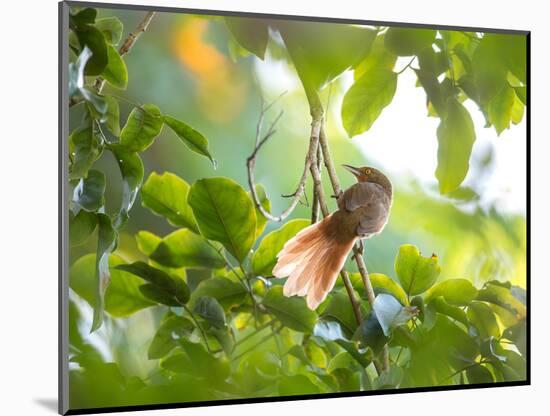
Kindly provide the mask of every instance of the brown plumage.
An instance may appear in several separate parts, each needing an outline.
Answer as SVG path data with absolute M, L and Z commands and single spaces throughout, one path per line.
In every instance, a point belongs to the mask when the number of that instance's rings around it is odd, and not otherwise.
M 339 195 L 337 200 L 339 209 L 322 220 L 300 231 L 295 237 L 288 241 L 277 256 L 278 260 L 272 272 L 277 277 L 288 277 L 283 289 L 284 296 L 307 296 L 307 304 L 310 309 L 316 309 L 334 286 L 337 276 L 357 239 L 369 238 L 381 232 L 387 222 L 392 202 L 392 185 L 388 178 L 380 171 L 371 167 L 355 168 L 344 164 L 344 166 L 357 177 L 358 182 Z

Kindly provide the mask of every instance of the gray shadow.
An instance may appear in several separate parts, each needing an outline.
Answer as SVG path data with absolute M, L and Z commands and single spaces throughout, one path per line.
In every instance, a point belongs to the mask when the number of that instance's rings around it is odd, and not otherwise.
M 34 402 L 40 405 L 44 408 L 56 414 L 57 414 L 58 410 L 58 402 L 57 398 L 36 398 L 35 397 Z

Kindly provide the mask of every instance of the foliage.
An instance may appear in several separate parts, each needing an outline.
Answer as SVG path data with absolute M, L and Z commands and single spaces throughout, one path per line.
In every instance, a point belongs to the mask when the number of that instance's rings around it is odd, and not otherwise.
M 526 302 L 523 288 L 493 279 L 476 288 L 468 279 L 450 279 L 436 254 L 424 258 L 416 246 L 408 243 L 385 255 L 395 258 L 393 273 L 370 273 L 370 279 L 377 298 L 371 306 L 358 273 L 350 277 L 360 304 L 361 321 L 357 322 L 347 294 L 339 283 L 317 311 L 310 311 L 301 297 L 284 297 L 281 280 L 271 277 L 277 254 L 287 241 L 310 223 L 310 219 L 292 218 L 264 236 L 267 220 L 255 206 L 251 196 L 236 180 L 220 176 L 201 177 L 191 183 L 171 172 L 145 174 L 142 156 L 155 143 L 165 125 L 210 168 L 217 167 L 207 137 L 183 121 L 166 114 L 156 104 L 135 104 L 120 127 L 120 105 L 130 102 L 114 93 L 104 93 L 95 78 L 108 83 L 108 91 L 124 90 L 131 79 L 124 61 L 116 47 L 122 39 L 123 25 L 116 17 L 97 19 L 95 8 L 71 9 L 69 88 L 72 106 L 83 107 L 82 122 L 70 133 L 70 242 L 73 247 L 92 242 L 96 248 L 72 263 L 69 284 L 75 297 L 88 303 L 94 312 L 91 331 L 149 309 L 161 316 L 146 348 L 154 369 L 148 379 L 122 373 L 118 362 L 109 362 L 82 337 L 77 307 L 71 308 L 71 407 L 76 408 L 366 390 L 393 388 L 524 380 L 526 371 Z M 343 25 L 226 18 L 227 28 L 242 48 L 262 59 L 276 47 L 270 41 L 273 31 L 279 31 L 287 51 L 280 57 L 294 64 L 311 105 L 317 93 L 344 72 L 352 69 L 356 80 L 344 96 L 341 120 L 350 137 L 367 131 L 394 98 L 399 75 L 416 61 L 415 74 L 427 97 L 427 111 L 441 120 L 437 129 L 438 167 L 435 173 L 442 195 L 458 190 L 468 171 L 475 130 L 463 100 L 472 99 L 498 134 L 521 120 L 525 101 L 525 39 L 508 35 L 396 28 L 367 29 Z M 139 255 L 113 254 L 138 195 L 142 206 L 176 229 L 162 237 L 144 229 L 134 235 Z M 108 154 L 115 158 L 123 182 L 119 208 L 113 209 L 106 195 L 107 179 L 99 164 Z M 391 366 L 381 373 L 377 368 L 387 344 Z M 413 57 L 402 71 L 393 71 L 397 56 Z M 272 206 L 261 184 L 257 189 L 264 210 Z

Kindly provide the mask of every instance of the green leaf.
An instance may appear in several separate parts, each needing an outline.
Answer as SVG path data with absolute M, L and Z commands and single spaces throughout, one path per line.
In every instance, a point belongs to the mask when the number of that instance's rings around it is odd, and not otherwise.
M 188 228 L 194 231 L 198 231 L 197 225 L 191 208 L 188 203 L 189 184 L 174 174 L 167 172 L 160 175 L 153 171 L 144 184 L 141 191 L 142 204 L 158 215 L 167 219 L 169 223 L 175 226 Z
M 438 262 L 438 257 L 434 254 L 430 257 L 423 257 L 417 247 L 412 245 L 402 245 L 395 260 L 395 269 L 402 286 L 409 296 L 414 296 L 422 293 L 429 289 L 436 281 L 440 273 L 441 269 Z
M 469 306 L 467 313 L 468 318 L 475 328 L 482 339 L 486 339 L 491 337 L 500 338 L 500 332 L 496 318 L 493 311 L 486 303 L 473 301 Z
M 468 327 L 468 319 L 466 313 L 460 308 L 456 306 L 453 306 L 446 302 L 442 296 L 437 296 L 439 297 L 433 298 L 428 304 L 427 308 L 434 308 L 436 312 L 446 315 L 452 318 Z
M 388 50 L 384 45 L 385 34 L 381 34 L 376 37 L 368 54 L 355 68 L 354 73 L 354 79 L 357 80 L 364 74 L 372 71 L 376 68 L 385 69 L 389 71 L 392 71 L 398 56 Z
M 385 293 L 391 295 L 397 299 L 401 304 L 405 306 L 409 304 L 407 297 L 407 295 L 401 286 L 395 281 L 389 277 L 383 274 L 377 273 L 370 273 L 369 278 L 376 294 Z
M 439 187 L 441 194 L 446 194 L 458 188 L 466 176 L 469 168 L 469 161 L 475 139 L 476 139 L 474 126 L 470 115 L 467 109 L 460 103 L 456 99 L 451 97 L 447 100 L 445 117 L 441 121 L 437 129 L 438 145 L 438 165 L 435 174 L 439 182 Z
M 493 377 L 490 371 L 484 366 L 479 364 L 468 368 L 466 372 L 467 377 L 470 384 L 479 384 L 490 383 L 494 382 Z
M 90 170 L 86 178 L 81 178 L 79 182 L 73 191 L 73 201 L 77 206 L 89 211 L 94 212 L 100 209 L 105 203 L 104 195 L 105 189 L 105 176 L 102 172 L 95 170 Z
M 246 192 L 239 184 L 230 179 L 222 177 L 201 179 L 194 183 L 189 191 L 188 202 L 192 209 L 202 235 L 207 238 L 222 243 L 227 250 L 240 262 L 247 256 L 254 242 L 256 226 L 256 217 L 253 204 Z
M 72 150 L 71 158 L 72 162 L 70 168 L 69 178 L 72 180 L 81 178 L 87 176 L 89 170 L 93 164 L 101 155 L 103 150 L 103 146 L 101 138 L 98 134 L 97 128 L 94 123 L 77 129 L 70 135 L 69 139 Z
M 499 136 L 505 129 L 509 128 L 510 125 L 515 98 L 515 93 L 513 88 L 506 84 L 505 84 L 499 93 L 498 93 L 489 101 L 488 112 L 490 121 L 494 126 Z
M 209 151 L 208 145 L 208 141 L 202 134 L 183 122 L 172 117 L 164 115 L 164 121 L 184 143 L 189 149 L 196 153 L 207 157 L 215 167 L 217 165 L 216 161 L 212 157 Z
M 176 315 L 172 313 L 168 313 L 163 319 L 148 349 L 148 357 L 150 360 L 163 358 L 179 344 L 179 339 L 189 337 L 194 329 L 193 323 L 187 318 Z
M 410 28 L 390 27 L 386 33 L 385 38 L 385 46 L 393 53 L 400 56 L 410 56 L 419 54 L 423 50 L 431 45 L 435 40 L 436 30 L 426 29 Z
M 342 351 L 333 357 L 330 361 L 327 368 L 327 372 L 331 373 L 339 369 L 348 369 L 353 368 L 357 365 L 355 360 L 348 352 Z
M 446 98 L 447 98 L 444 94 L 440 84 L 435 74 L 427 71 L 414 69 L 420 83 L 424 89 L 428 98 L 428 102 L 432 104 L 438 116 L 442 118 L 446 116 Z
M 120 143 L 130 151 L 140 152 L 145 150 L 152 144 L 154 140 L 161 132 L 163 124 L 163 119 L 160 111 L 158 107 L 152 104 L 146 104 L 141 107 L 134 108 L 130 114 L 125 125 L 122 130 L 120 136 Z
M 121 21 L 116 17 L 108 17 L 99 19 L 95 23 L 95 27 L 100 30 L 103 34 L 106 40 L 109 44 L 114 45 L 118 44 L 121 39 L 123 30 L 123 25 Z
M 206 296 L 201 296 L 203 297 L 198 298 L 194 306 L 193 311 L 202 318 L 212 325 L 217 328 L 224 328 L 226 325 L 226 319 L 225 315 L 224 310 L 218 301 L 214 298 Z
M 115 87 L 119 89 L 126 89 L 128 81 L 128 73 L 126 65 L 124 61 L 116 49 L 111 45 L 107 45 L 108 63 L 101 75 L 110 84 Z
M 283 248 L 286 242 L 296 235 L 300 231 L 311 224 L 311 221 L 306 219 L 295 219 L 288 222 L 278 229 L 267 234 L 262 240 L 258 248 L 252 258 L 252 266 L 253 270 L 256 275 L 271 276 L 273 267 L 274 267 L 277 261 L 277 255 Z
M 131 152 L 127 152 L 125 148 L 119 145 L 113 145 L 110 147 L 116 159 L 119 166 L 123 181 L 122 200 L 120 211 L 115 221 L 115 228 L 119 228 L 128 220 L 128 214 L 134 203 L 143 180 L 144 174 L 144 167 L 138 153 Z
M 110 282 L 105 293 L 105 311 L 115 317 L 125 317 L 134 313 L 139 310 L 155 305 L 146 299 L 140 292 L 139 287 L 142 283 L 142 280 L 131 274 L 116 269 L 115 267 L 125 262 L 118 256 L 112 253 L 109 257 L 109 264 Z M 69 276 L 70 288 L 81 297 L 93 306 L 94 302 L 94 294 L 97 286 L 95 274 L 96 254 L 88 254 L 76 260 L 71 266 Z
M 372 312 L 362 321 L 360 326 L 357 329 L 353 337 L 354 340 L 359 341 L 363 344 L 370 347 L 374 352 L 376 354 L 380 352 L 385 344 L 389 341 L 389 338 L 385 335 L 383 330 L 374 311 L 370 311 Z
M 313 331 L 317 316 L 314 312 L 307 307 L 304 299 L 300 297 L 284 297 L 282 286 L 273 286 L 268 292 L 262 302 L 262 303 L 268 310 L 271 313 L 287 327 L 295 330 L 299 332 L 310 333 Z
M 357 322 L 349 298 L 346 293 L 339 291 L 340 292 L 333 293 L 327 305 L 321 314 L 320 317 L 326 320 L 336 320 L 342 327 L 345 333 L 345 338 L 350 339 L 357 328 Z
M 97 14 L 97 10 L 93 8 L 87 8 L 83 8 L 75 12 L 71 11 L 69 17 L 69 21 L 71 28 L 76 28 L 83 25 L 90 24 L 94 24 Z
M 225 17 L 225 22 L 229 30 L 236 40 L 241 46 L 261 59 L 264 59 L 269 37 L 268 30 L 268 26 L 265 20 L 251 18 L 249 17 Z
M 521 319 L 525 317 L 527 313 L 526 305 L 525 305 L 513 295 L 509 289 L 492 283 L 488 283 L 479 291 L 476 299 L 482 301 L 488 302 L 499 306 L 511 312 L 519 319 Z
M 109 256 L 116 246 L 117 234 L 108 215 L 101 214 L 97 214 L 98 226 L 98 242 L 96 254 L 94 294 L 92 306 L 94 310 L 91 332 L 99 328 L 103 322 L 105 302 L 104 296 L 111 280 L 111 276 L 109 266 Z
M 373 306 L 373 310 L 385 336 L 390 336 L 394 328 L 404 324 L 409 321 L 412 317 L 416 315 L 416 307 L 405 307 L 399 303 L 397 299 L 390 295 L 386 294 L 380 294 L 375 299 Z
M 69 72 L 68 76 L 69 92 L 69 96 L 72 97 L 83 89 L 85 81 L 84 74 L 85 67 L 87 63 L 92 55 L 91 51 L 88 47 L 84 47 L 78 56 L 78 57 L 74 63 L 73 62 L 69 63 Z
M 516 92 L 514 98 L 514 103 L 512 107 L 511 115 L 511 119 L 512 123 L 516 125 L 520 123 L 523 118 L 525 109 L 525 106 L 518 94 L 516 89 Z
M 375 67 L 362 75 L 350 88 L 345 95 L 342 106 L 342 119 L 344 127 L 350 137 L 363 133 L 369 129 L 385 107 L 390 104 L 394 96 L 397 84 L 397 74 L 389 70 L 381 68 Z
M 69 228 L 69 238 L 71 246 L 76 246 L 81 244 L 85 242 L 93 232 L 95 229 L 97 224 L 97 220 L 95 214 L 84 210 L 80 210 L 77 215 L 73 215 L 72 211 L 70 211 Z
M 365 28 L 348 25 L 331 23 L 278 21 L 277 25 L 283 38 L 288 51 L 306 91 L 309 94 L 320 90 L 347 69 L 356 66 L 368 53 L 376 35 L 375 31 Z
M 184 267 L 201 268 L 220 268 L 225 266 L 225 262 L 218 251 L 206 242 L 203 237 L 198 235 L 187 229 L 180 229 L 163 238 L 150 255 L 151 259 L 164 266 L 176 268 Z
M 131 264 L 122 264 L 117 266 L 117 269 L 129 272 L 141 278 L 147 282 L 165 291 L 181 304 L 186 304 L 190 296 L 189 290 L 185 282 L 180 278 L 176 278 L 171 276 L 162 270 L 153 267 L 143 262 L 139 261 Z
M 258 183 L 255 187 L 256 193 L 260 202 L 261 206 L 269 213 L 271 209 L 271 203 L 268 198 L 264 186 Z M 256 218 L 256 227 L 255 240 L 256 242 L 265 229 L 267 223 L 267 219 L 255 206 Z M 249 197 L 252 199 L 251 193 L 248 192 Z
M 449 304 L 461 306 L 469 304 L 477 295 L 477 290 L 469 280 L 465 279 L 449 279 L 435 285 L 428 290 L 425 296 L 425 302 L 427 303 L 432 299 L 442 296 Z
M 374 380 L 374 385 L 375 389 L 394 389 L 398 388 L 404 377 L 404 372 L 402 368 L 397 365 L 392 363 L 387 371 L 381 373 L 378 378 Z
M 85 24 L 78 27 L 75 32 L 82 50 L 86 45 L 93 54 L 87 63 L 85 69 L 85 75 L 90 76 L 96 76 L 101 74 L 107 65 L 108 61 L 108 57 L 107 44 L 102 32 L 92 25 Z
M 102 96 L 102 98 L 106 104 L 106 109 L 104 113 L 100 113 L 92 104 L 88 104 L 88 108 L 93 117 L 101 123 L 106 125 L 109 130 L 116 136 L 120 136 L 120 113 L 118 101 L 114 97 L 110 96 Z
M 329 317 L 330 320 L 321 319 L 316 323 L 313 331 L 313 335 L 317 337 L 321 338 L 327 341 L 333 341 L 342 340 L 347 341 L 350 337 L 346 334 L 342 324 L 341 325 L 339 321 L 333 320 Z
M 162 240 L 162 238 L 150 232 L 146 231 L 139 231 L 135 236 L 138 248 L 142 253 L 148 257 L 153 253 Z
M 163 288 L 150 283 L 146 283 L 139 287 L 140 292 L 148 299 L 154 302 L 171 307 L 180 307 L 181 303 L 167 290 Z
M 524 105 L 527 105 L 527 101 L 526 97 L 527 93 L 527 89 L 524 85 L 523 87 L 514 87 L 514 89 L 516 93 L 517 96 Z
M 304 395 L 305 394 L 319 394 L 320 392 L 319 387 L 314 384 L 309 378 L 304 375 L 299 374 L 297 375 L 293 375 L 283 376 L 279 379 L 278 384 L 278 391 L 280 396 Z
M 247 294 L 246 288 L 241 284 L 225 278 L 219 277 L 214 277 L 201 282 L 193 292 L 189 304 L 193 307 L 199 298 L 205 296 L 211 297 L 217 300 L 225 310 L 229 310 L 234 307 L 242 304 Z

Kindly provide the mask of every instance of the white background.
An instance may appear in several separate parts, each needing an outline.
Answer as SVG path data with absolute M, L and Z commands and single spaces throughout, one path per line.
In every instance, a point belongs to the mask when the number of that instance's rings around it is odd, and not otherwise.
M 1 230 L 0 247 L 0 413 L 8 415 L 53 415 L 57 393 L 57 209 L 57 5 L 55 0 L 7 0 L 2 3 L 0 65 L 0 104 L 1 108 L 0 151 Z M 532 137 L 532 314 L 532 386 L 522 387 L 368 397 L 147 412 L 151 415 L 224 415 L 337 414 L 421 414 L 425 415 L 504 414 L 548 414 L 549 370 L 549 308 L 550 278 L 547 265 L 548 193 L 550 138 L 547 127 L 549 117 L 550 27 L 547 20 L 550 15 L 544 1 L 462 0 L 455 2 L 431 1 L 377 1 L 339 0 L 330 2 L 285 0 L 262 2 L 251 0 L 187 0 L 153 0 L 142 4 L 305 15 L 532 30 Z

